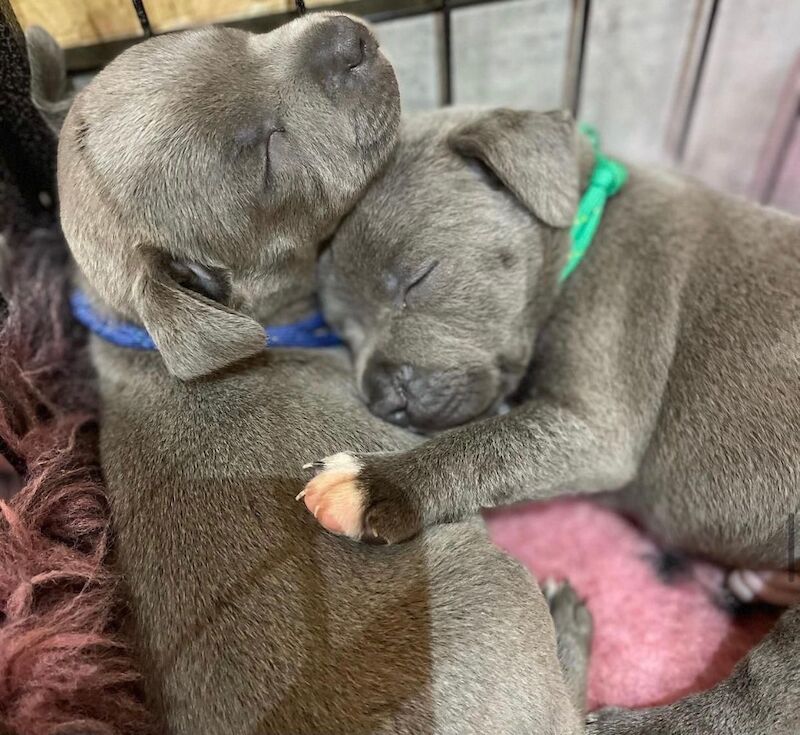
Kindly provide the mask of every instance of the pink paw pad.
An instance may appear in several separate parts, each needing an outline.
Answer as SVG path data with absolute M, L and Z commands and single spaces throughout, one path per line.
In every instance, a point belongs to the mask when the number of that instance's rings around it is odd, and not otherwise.
M 362 465 L 356 457 L 348 453 L 343 452 L 328 457 L 318 462 L 306 464 L 303 469 L 322 466 L 318 473 L 295 498 L 304 501 L 307 508 L 324 528 L 334 534 L 347 536 L 354 539 L 359 539 L 363 533 L 364 503 L 363 492 L 356 481 Z

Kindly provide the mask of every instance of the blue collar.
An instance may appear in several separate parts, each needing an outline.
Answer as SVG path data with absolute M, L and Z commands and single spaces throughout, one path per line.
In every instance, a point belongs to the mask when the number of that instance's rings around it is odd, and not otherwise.
M 157 350 L 156 345 L 144 327 L 103 315 L 96 311 L 85 293 L 75 290 L 69 299 L 74 317 L 89 330 L 106 341 L 120 347 L 142 350 Z M 309 317 L 289 324 L 265 327 L 265 346 L 272 348 L 320 348 L 337 346 L 343 343 L 325 322 L 321 313 L 317 312 Z

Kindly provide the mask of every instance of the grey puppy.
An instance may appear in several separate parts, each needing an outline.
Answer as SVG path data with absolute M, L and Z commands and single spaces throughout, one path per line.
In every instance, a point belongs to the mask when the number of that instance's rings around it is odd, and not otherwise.
M 375 413 L 398 424 L 434 432 L 484 415 L 486 419 L 436 435 L 424 444 L 400 452 L 334 455 L 335 471 L 323 460 L 303 499 L 324 525 L 354 537 L 375 536 L 394 542 L 410 537 L 425 525 L 469 517 L 482 507 L 559 495 L 616 490 L 612 502 L 637 516 L 663 543 L 734 566 L 762 570 L 786 569 L 788 521 L 798 509 L 800 490 L 800 222 L 790 216 L 714 192 L 676 174 L 631 167 L 629 183 L 610 201 L 589 254 L 562 286 L 559 277 L 570 248 L 570 223 L 595 161 L 592 148 L 566 113 L 452 110 L 406 120 L 395 157 L 339 229 L 320 265 L 326 314 L 351 343 L 362 395 Z M 665 708 L 632 715 L 616 712 L 599 716 L 596 733 L 796 733 L 800 724 L 800 609 L 787 610 L 774 631 L 724 683 L 707 693 Z M 515 391 L 521 404 L 507 415 L 490 416 Z
M 546 601 L 522 568 L 491 545 L 481 524 L 473 521 L 431 531 L 406 547 L 368 548 L 325 533 L 298 505 L 290 502 L 303 485 L 302 461 L 347 442 L 367 451 L 411 447 L 415 437 L 372 416 L 359 400 L 344 350 L 264 350 L 263 324 L 284 324 L 312 311 L 317 243 L 324 239 L 386 160 L 396 139 L 399 105 L 395 78 L 368 28 L 346 16 L 316 13 L 261 37 L 219 27 L 156 38 L 123 53 L 77 96 L 61 131 L 58 180 L 63 228 L 78 267 L 80 284 L 102 315 L 146 326 L 159 352 L 125 349 L 93 337 L 91 347 L 102 396 L 101 456 L 113 513 L 115 561 L 129 593 L 132 621 L 145 669 L 148 696 L 171 734 L 308 733 L 578 733 L 584 728 L 580 712 L 591 621 L 569 586 L 550 594 L 559 644 Z

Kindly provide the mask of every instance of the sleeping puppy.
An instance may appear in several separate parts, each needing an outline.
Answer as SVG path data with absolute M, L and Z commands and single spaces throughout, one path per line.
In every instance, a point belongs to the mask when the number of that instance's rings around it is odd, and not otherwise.
M 545 599 L 523 569 L 490 544 L 481 524 L 472 521 L 427 532 L 405 547 L 369 548 L 326 534 L 292 499 L 303 486 L 303 459 L 347 443 L 367 452 L 412 447 L 414 436 L 371 415 L 359 400 L 342 350 L 264 349 L 264 324 L 283 325 L 313 312 L 316 248 L 385 162 L 396 140 L 399 106 L 395 77 L 366 27 L 346 16 L 319 13 L 260 36 L 219 28 L 158 37 L 123 53 L 77 96 L 61 131 L 59 181 L 63 227 L 98 329 L 128 321 L 124 334 L 147 332 L 159 351 L 128 349 L 93 336 L 91 346 L 102 398 L 101 456 L 113 514 L 115 563 L 125 583 L 150 701 L 170 733 L 222 735 L 258 733 L 415 733 L 578 733 L 590 628 L 588 614 L 567 586 L 550 593 L 559 642 Z
M 450 110 L 406 120 L 395 157 L 339 229 L 320 264 L 325 312 L 353 349 L 359 388 L 374 413 L 396 424 L 432 433 L 483 416 L 480 421 L 436 435 L 424 444 L 400 452 L 340 454 L 316 464 L 321 473 L 308 484 L 303 499 L 324 526 L 351 536 L 399 541 L 432 524 L 466 518 L 483 507 L 560 495 L 615 490 L 614 503 L 637 516 L 663 543 L 740 568 L 777 573 L 798 553 L 794 535 L 786 531 L 800 500 L 800 224 L 790 216 L 714 192 L 675 174 L 631 168 L 628 183 L 609 201 L 590 250 L 568 279 L 560 279 L 570 250 L 570 225 L 595 163 L 593 148 L 564 113 Z M 596 727 L 605 733 L 784 733 L 800 728 L 800 608 L 787 611 L 775 631 L 722 686 L 703 696 L 643 715 L 608 714 Z M 772 586 L 776 601 L 792 602 L 790 581 Z M 491 415 L 515 393 L 520 405 L 506 415 Z

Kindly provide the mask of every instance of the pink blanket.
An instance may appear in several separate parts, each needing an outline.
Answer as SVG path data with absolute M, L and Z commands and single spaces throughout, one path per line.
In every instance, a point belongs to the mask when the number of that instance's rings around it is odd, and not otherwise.
M 710 565 L 695 561 L 668 583 L 659 578 L 654 560 L 661 557 L 655 544 L 630 522 L 611 511 L 587 501 L 564 501 L 498 510 L 485 514 L 495 543 L 522 562 L 539 580 L 568 578 L 586 600 L 594 618 L 595 630 L 590 671 L 588 704 L 591 709 L 606 705 L 637 707 L 666 703 L 696 691 L 706 689 L 728 674 L 738 660 L 769 630 L 777 615 L 760 610 L 734 617 L 715 601 L 713 591 L 722 587 L 723 572 Z

